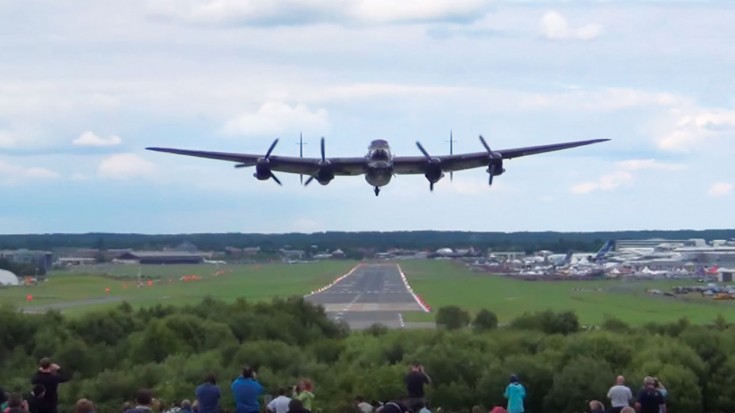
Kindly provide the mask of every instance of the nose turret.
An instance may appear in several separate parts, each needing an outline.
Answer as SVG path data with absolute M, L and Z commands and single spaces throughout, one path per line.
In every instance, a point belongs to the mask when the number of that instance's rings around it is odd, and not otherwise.
M 371 157 L 373 160 L 377 160 L 386 161 L 390 159 L 390 153 L 387 149 L 383 148 L 379 148 L 374 150 Z

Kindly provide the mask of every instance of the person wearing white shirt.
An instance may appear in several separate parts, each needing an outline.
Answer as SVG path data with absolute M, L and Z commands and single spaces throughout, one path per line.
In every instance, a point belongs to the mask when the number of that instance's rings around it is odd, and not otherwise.
M 360 413 L 372 413 L 374 409 L 372 405 L 366 402 L 362 396 L 358 396 L 355 398 L 355 402 L 356 406 Z
M 292 399 L 284 395 L 286 394 L 286 388 L 283 388 L 278 390 L 278 396 L 269 402 L 266 407 L 267 411 L 273 413 L 287 413 L 289 410 L 289 404 Z
M 633 398 L 631 390 L 626 386 L 624 384 L 626 379 L 621 375 L 616 378 L 616 385 L 612 386 L 609 391 L 607 395 L 611 402 L 611 412 L 615 413 L 619 413 L 624 407 L 630 406 L 630 402 Z

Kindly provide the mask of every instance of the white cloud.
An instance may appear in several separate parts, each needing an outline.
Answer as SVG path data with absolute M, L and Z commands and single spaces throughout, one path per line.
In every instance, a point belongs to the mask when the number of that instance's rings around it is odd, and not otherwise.
M 26 167 L 6 162 L 0 160 L 0 184 L 7 185 L 11 185 L 18 184 L 29 181 L 36 181 L 51 180 L 59 178 L 61 176 L 56 172 L 45 168 L 37 167 Z
M 570 192 L 574 194 L 583 194 L 595 191 L 596 190 L 611 190 L 619 187 L 629 182 L 633 179 L 633 175 L 631 173 L 624 171 L 616 171 L 602 176 L 596 181 L 586 182 L 574 185 L 570 188 Z
M 327 23 L 404 23 L 442 21 L 472 20 L 484 16 L 483 12 L 491 2 L 487 0 L 405 0 L 398 2 L 390 0 L 272 0 L 268 1 L 228 0 L 187 1 L 181 0 L 153 0 L 148 3 L 148 12 L 155 16 L 172 18 L 196 23 L 225 24 L 233 23 L 263 25 L 301 25 Z
M 302 131 L 306 133 L 324 133 L 329 127 L 329 115 L 325 109 L 319 109 L 312 111 L 302 103 L 292 106 L 282 102 L 267 102 L 260 107 L 256 113 L 244 113 L 227 122 L 223 129 L 226 134 L 243 134 L 270 135 L 288 132 L 295 133 Z
M 708 191 L 709 196 L 718 197 L 727 195 L 731 193 L 733 189 L 733 183 L 719 182 L 711 185 Z
M 616 165 L 621 169 L 630 171 L 647 170 L 675 171 L 685 169 L 685 165 L 671 163 L 661 162 L 654 159 L 632 159 L 617 162 Z
M 8 149 L 17 147 L 20 143 L 19 137 L 15 134 L 10 131 L 6 130 L 0 130 L 0 149 Z
M 573 39 L 588 40 L 596 38 L 601 34 L 602 30 L 601 26 L 594 24 L 590 24 L 574 28 L 571 27 L 565 17 L 555 11 L 548 11 L 543 16 L 541 20 L 541 32 L 544 37 L 555 40 L 566 39 Z
M 379 23 L 428 21 L 463 20 L 475 19 L 482 16 L 482 10 L 491 2 L 479 0 L 404 0 L 400 1 L 388 0 L 362 0 L 354 1 L 353 16 L 356 20 Z
M 112 135 L 106 138 L 101 137 L 97 135 L 90 131 L 86 131 L 71 143 L 78 146 L 89 146 L 93 147 L 114 146 L 118 145 L 122 143 L 122 139 L 118 136 Z
M 98 167 L 98 173 L 101 177 L 106 178 L 123 180 L 130 178 L 151 176 L 156 172 L 157 168 L 154 164 L 134 154 L 116 154 L 101 161 Z
M 669 129 L 658 141 L 659 148 L 670 151 L 685 151 L 695 149 L 705 142 L 727 138 L 735 142 L 735 110 L 691 108 L 671 112 L 674 114 L 673 129 Z

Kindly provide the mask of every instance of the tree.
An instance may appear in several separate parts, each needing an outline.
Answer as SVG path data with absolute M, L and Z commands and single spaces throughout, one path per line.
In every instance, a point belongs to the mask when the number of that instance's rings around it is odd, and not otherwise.
M 448 306 L 446 307 L 442 307 L 437 311 L 436 320 L 436 324 L 449 330 L 455 330 L 466 327 L 470 321 L 470 314 L 457 306 Z
M 583 356 L 573 360 L 564 367 L 554 377 L 553 382 L 544 399 L 544 411 L 559 412 L 579 411 L 587 408 L 586 404 L 588 400 L 605 400 L 606 393 L 610 386 L 610 380 L 614 375 L 610 367 L 606 362 Z
M 474 330 L 479 332 L 484 331 L 492 330 L 497 328 L 498 324 L 498 320 L 496 314 L 486 309 L 481 309 L 476 315 L 472 326 Z

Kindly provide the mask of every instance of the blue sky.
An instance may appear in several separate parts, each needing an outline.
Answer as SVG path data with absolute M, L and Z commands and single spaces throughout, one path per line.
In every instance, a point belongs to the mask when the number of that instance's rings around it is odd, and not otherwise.
M 0 232 L 273 232 L 340 230 L 370 230 L 575 231 L 733 227 L 735 136 L 735 4 L 731 2 L 601 1 L 361 0 L 273 0 L 266 2 L 232 0 L 40 1 L 0 3 Z M 251 169 L 234 169 L 230 163 L 144 151 L 145 146 L 169 146 L 196 149 L 263 153 L 277 136 L 276 155 L 298 155 L 298 133 L 304 132 L 306 156 L 318 156 L 319 136 L 326 136 L 328 156 L 361 156 L 372 138 L 387 138 L 396 155 L 420 155 L 414 144 L 419 139 L 431 154 L 447 153 L 449 130 L 454 132 L 456 152 L 482 151 L 477 135 L 482 133 L 494 149 L 585 139 L 610 138 L 612 142 L 510 161 L 490 189 L 483 169 L 458 173 L 439 182 L 432 194 L 423 175 L 396 177 L 376 198 L 362 177 L 337 178 L 329 186 L 300 187 L 298 176 L 279 174 L 284 186 L 254 180 Z

